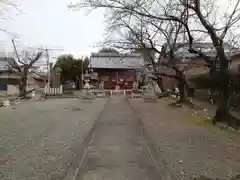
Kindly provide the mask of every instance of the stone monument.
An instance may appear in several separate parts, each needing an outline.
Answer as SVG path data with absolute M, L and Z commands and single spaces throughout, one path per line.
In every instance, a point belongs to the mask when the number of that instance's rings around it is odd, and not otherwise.
M 97 92 L 97 97 L 105 97 L 104 85 L 104 81 L 101 81 L 99 85 L 99 88 Z
M 157 98 L 155 90 L 153 78 L 154 78 L 151 73 L 148 73 L 146 77 L 146 86 L 144 86 L 143 96 L 144 102 L 156 102 L 157 100 Z
M 138 84 L 135 80 L 135 82 L 133 82 L 133 90 L 135 90 L 135 92 L 138 88 Z
M 101 81 L 99 85 L 98 91 L 100 92 L 104 92 L 104 81 Z
M 90 76 L 91 77 L 87 72 L 84 76 L 84 80 L 85 84 L 83 90 L 83 98 L 86 99 L 93 99 L 94 98 L 92 93 L 91 90 L 91 85 L 89 84 L 90 80 Z
M 89 85 L 90 80 L 90 76 L 87 72 L 84 76 L 84 83 L 85 81 L 84 89 L 88 89 L 89 91 L 90 87 L 90 83 Z
M 115 90 L 119 90 L 120 88 L 119 84 L 118 86 L 117 84 L 115 87 Z
M 102 82 L 99 84 L 99 90 L 104 90 L 104 81 L 100 81 Z

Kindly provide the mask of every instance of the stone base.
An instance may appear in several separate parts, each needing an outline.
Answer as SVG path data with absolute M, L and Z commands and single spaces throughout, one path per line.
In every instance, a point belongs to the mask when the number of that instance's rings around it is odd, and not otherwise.
M 144 102 L 157 102 L 157 97 L 155 96 L 145 96 L 144 98 L 143 96 Z
M 80 99 L 89 100 L 91 100 L 95 98 L 91 96 L 83 96 L 81 97 L 80 98 Z
M 142 95 L 140 94 L 132 93 L 132 96 L 130 97 L 135 98 L 142 98 Z
M 157 96 L 155 92 L 152 91 L 148 92 L 149 91 L 145 92 L 144 91 L 143 96 L 144 102 L 156 102 L 157 100 Z
M 81 94 L 80 99 L 87 99 L 88 100 L 96 98 L 95 97 L 93 93 L 88 90 L 84 90 L 82 96 Z
M 99 91 L 96 93 L 96 97 L 99 98 L 105 98 L 106 97 L 106 93 L 103 91 Z

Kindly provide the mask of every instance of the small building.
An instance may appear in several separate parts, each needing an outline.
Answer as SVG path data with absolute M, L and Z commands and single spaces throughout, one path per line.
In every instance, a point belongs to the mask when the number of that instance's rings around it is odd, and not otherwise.
M 12 68 L 9 68 L 9 61 L 13 61 L 10 59 L 13 57 L 0 57 L 0 97 L 13 96 L 18 96 L 19 94 L 20 74 L 18 71 Z M 29 90 L 32 89 L 40 89 L 44 87 L 45 83 L 45 77 L 34 72 L 34 71 L 30 71 L 28 75 L 27 89 Z
M 17 87 L 20 81 L 18 73 L 13 71 L 9 69 L 9 62 L 11 57 L 0 57 L 0 96 L 3 97 L 7 96 L 8 95 L 14 95 L 18 93 L 18 87 Z
M 198 75 L 205 74 L 209 72 L 208 64 L 200 57 L 196 54 L 193 54 L 188 52 L 189 47 L 188 43 L 183 46 L 177 51 L 175 55 L 182 60 L 178 64 L 181 69 L 185 70 L 188 75 Z M 240 64 L 240 49 L 234 48 L 229 44 L 224 42 L 223 46 L 225 51 L 225 53 L 229 61 L 229 70 L 238 72 L 238 68 Z M 201 42 L 197 43 L 194 43 L 193 46 L 196 49 L 201 51 L 206 55 L 210 57 L 214 60 L 216 56 L 216 51 L 212 43 L 208 43 Z M 216 60 L 216 67 L 218 67 L 220 62 Z
M 138 81 L 137 80 L 137 74 L 138 72 L 143 70 L 144 62 L 143 58 L 142 58 L 141 54 L 127 54 L 107 53 L 92 53 L 90 59 L 90 65 L 94 73 L 97 74 L 98 84 L 102 84 L 104 89 L 133 89 L 134 82 Z
M 175 54 L 178 60 L 179 61 L 174 63 L 184 72 L 187 78 L 190 78 L 210 73 L 210 70 L 208 65 L 207 62 L 196 54 L 193 54 L 188 52 L 189 46 L 188 44 L 184 44 Z M 224 46 L 226 55 L 228 55 L 229 61 L 229 71 L 232 72 L 240 72 L 240 49 L 233 49 L 229 44 L 225 43 Z M 165 58 L 160 59 L 159 67 L 159 71 L 168 75 L 170 76 L 163 76 L 163 84 L 166 89 L 175 87 L 178 83 L 177 79 L 175 78 L 171 78 L 175 75 L 175 71 L 172 68 L 164 66 L 161 65 L 162 62 L 167 63 L 169 59 Z M 206 55 L 210 57 L 214 60 L 216 56 L 216 52 L 212 44 L 213 43 L 196 43 L 192 46 L 198 50 L 200 50 Z

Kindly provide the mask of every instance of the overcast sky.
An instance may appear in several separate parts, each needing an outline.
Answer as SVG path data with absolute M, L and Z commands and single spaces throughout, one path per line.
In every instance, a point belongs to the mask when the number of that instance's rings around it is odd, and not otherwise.
M 8 8 L 9 11 L 3 15 L 8 16 L 14 19 L 2 20 L 0 18 L 0 28 L 5 29 L 10 32 L 19 34 L 20 38 L 17 42 L 19 46 L 29 46 L 36 47 L 41 46 L 51 48 L 59 47 L 64 49 L 64 51 L 60 51 L 54 52 L 54 54 L 71 53 L 77 56 L 85 55 L 97 50 L 94 45 L 103 39 L 104 29 L 104 21 L 103 11 L 95 11 L 86 16 L 87 12 L 86 10 L 77 11 L 73 12 L 68 10 L 67 7 L 69 0 L 17 0 L 23 13 L 16 15 L 16 11 Z M 0 31 L 0 46 L 6 51 L 12 51 L 11 40 L 11 36 Z
M 9 7 L 4 15 L 0 15 L 0 18 L 10 16 L 13 20 L 9 19 L 3 20 L 0 19 L 0 29 L 6 29 L 8 32 L 17 33 L 20 37 L 16 43 L 18 47 L 26 46 L 50 48 L 54 48 L 59 47 L 64 49 L 64 51 L 50 51 L 53 57 L 66 53 L 70 53 L 76 56 L 88 55 L 98 49 L 94 47 L 98 42 L 104 40 L 104 10 L 97 10 L 88 15 L 87 14 L 87 10 L 72 11 L 68 10 L 67 6 L 71 0 L 12 0 L 20 5 L 20 9 L 24 12 L 17 15 L 13 8 Z M 0 31 L 0 52 L 4 50 L 7 51 L 12 51 L 11 38 L 13 37 Z M 216 0 L 221 10 L 228 8 L 223 0 Z M 0 13 L 1 13 L 2 4 L 0 2 Z M 73 4 L 79 0 L 72 0 Z M 225 15 L 222 12 L 221 15 Z

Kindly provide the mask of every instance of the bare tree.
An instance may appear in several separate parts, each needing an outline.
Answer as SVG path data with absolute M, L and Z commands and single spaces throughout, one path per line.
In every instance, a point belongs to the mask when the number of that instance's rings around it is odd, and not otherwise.
M 20 77 L 19 92 L 20 96 L 26 98 L 27 92 L 27 83 L 29 71 L 33 66 L 41 57 L 43 53 L 43 51 L 37 53 L 33 55 L 31 55 L 27 52 L 26 51 L 22 57 L 21 57 L 16 47 L 14 40 L 12 40 L 12 43 L 14 48 L 14 52 L 16 56 L 16 59 L 12 58 L 13 59 L 9 60 L 9 65 L 10 69 L 17 71 L 19 73 Z
M 217 0 L 208 0 L 204 1 L 196 0 L 177 0 L 163 1 L 153 0 L 149 1 L 143 0 L 133 1 L 111 0 L 83 0 L 73 6 L 72 3 L 69 7 L 73 9 L 88 8 L 92 9 L 101 8 L 106 8 L 108 13 L 111 12 L 116 11 L 120 14 L 124 15 L 128 14 L 143 17 L 150 22 L 154 20 L 158 22 L 167 21 L 174 21 L 182 24 L 184 31 L 187 35 L 187 40 L 189 44 L 189 52 L 197 54 L 201 57 L 214 68 L 213 64 L 213 60 L 217 61 L 218 60 L 220 64 L 219 77 L 221 80 L 221 86 L 220 91 L 221 96 L 213 123 L 220 121 L 227 121 L 229 118 L 230 99 L 229 82 L 230 78 L 228 73 L 229 61 L 228 57 L 229 49 L 227 50 L 225 46 L 225 42 L 234 42 L 234 38 L 236 33 L 236 29 L 239 28 L 240 17 L 239 8 L 240 0 L 230 0 L 229 7 L 227 4 L 221 5 L 222 2 Z M 213 44 L 215 51 L 215 55 L 213 58 L 202 51 L 194 47 L 194 41 L 199 34 L 204 34 L 209 41 Z M 220 2 L 221 8 L 218 7 Z M 231 41 L 228 39 L 231 38 Z
M 181 69 L 176 66 L 176 62 L 180 59 L 175 56 L 175 52 L 183 45 L 182 38 L 178 35 L 184 36 L 184 33 L 182 29 L 182 24 L 178 22 L 164 21 L 155 21 L 136 14 L 122 14 L 117 8 L 111 12 L 113 13 L 108 13 L 108 21 L 109 23 L 107 27 L 108 36 L 104 43 L 104 45 L 112 46 L 116 48 L 125 50 L 141 52 L 148 61 L 153 68 L 154 75 L 156 75 L 158 84 L 162 91 L 165 91 L 162 82 L 162 76 L 170 76 L 175 79 L 179 82 L 180 94 L 180 98 L 179 102 L 185 102 L 186 90 L 187 82 L 184 73 Z M 168 58 L 167 66 L 171 68 L 176 72 L 176 75 L 165 74 L 159 71 L 156 65 L 155 58 L 150 57 L 149 51 L 153 51 L 156 55 L 160 57 L 164 54 L 165 58 Z M 163 53 L 161 46 L 164 42 L 165 51 Z
M 181 23 L 177 22 L 170 22 L 172 21 L 168 22 L 166 27 L 159 27 L 160 32 L 162 32 L 165 38 L 166 43 L 162 46 L 161 54 L 161 58 L 166 59 L 168 60 L 163 62 L 163 65 L 170 67 L 175 71 L 176 76 L 174 76 L 178 81 L 180 97 L 179 102 L 181 103 L 186 101 L 186 88 L 188 85 L 184 72 L 181 68 L 177 66 L 177 63 L 182 60 L 181 57 L 177 57 L 175 54 L 184 44 L 181 39 L 179 39 L 182 27 L 183 27 Z
M 19 13 L 23 13 L 22 12 L 18 4 L 17 5 L 14 1 L 6 0 L 0 0 L 0 21 L 11 20 L 15 19 L 7 14 L 10 10 L 14 10 L 16 11 L 16 15 L 21 14 Z M 9 32 L 8 29 L 7 29 L 2 26 L 0 26 L 0 31 L 1 31 L 8 34 L 9 35 L 15 38 L 18 37 L 19 37 L 17 33 Z
M 18 14 L 22 12 L 20 8 L 18 7 L 20 6 L 13 1 L 7 0 L 0 0 L 0 19 L 12 19 L 11 17 L 7 16 L 6 17 L 6 13 L 10 10 L 8 9 L 13 9 L 17 11 L 17 15 Z
M 181 10 L 174 6 L 170 6 L 174 3 L 164 5 L 158 4 L 160 3 L 156 1 L 126 1 L 116 0 L 112 1 L 90 0 L 85 0 L 71 7 L 78 8 L 86 7 L 95 8 L 99 8 L 103 7 L 108 9 L 108 17 L 111 16 L 108 20 L 110 25 L 108 31 L 112 32 L 112 30 L 116 31 L 117 28 L 120 32 L 117 33 L 122 35 L 117 40 L 107 39 L 108 44 L 114 45 L 115 47 L 132 50 L 136 48 L 147 49 L 153 51 L 159 55 L 162 53 L 161 48 L 161 44 L 166 44 L 167 49 L 169 50 L 166 55 L 170 58 L 168 66 L 170 66 L 176 72 L 176 76 L 172 77 L 179 81 L 180 89 L 180 102 L 184 102 L 186 93 L 185 92 L 186 82 L 184 77 L 184 73 L 178 68 L 174 64 L 176 58 L 174 54 L 178 49 L 177 44 L 178 36 L 183 27 L 183 23 L 187 24 L 184 16 L 186 11 L 183 5 Z M 162 83 L 162 76 L 168 76 L 158 71 L 154 59 L 151 59 L 151 64 L 153 68 L 154 73 L 158 78 L 158 84 L 161 89 L 164 90 Z M 164 14 L 162 15 L 158 14 L 154 9 L 153 6 L 156 6 L 163 10 Z M 174 12 L 180 16 L 175 18 L 167 14 L 170 9 L 172 14 Z M 126 30 L 120 31 L 122 30 L 121 26 Z M 170 20 L 174 21 L 176 19 L 175 23 L 170 21 Z M 167 20 L 169 21 L 167 23 L 163 22 Z
M 178 82 L 180 93 L 180 98 L 178 103 L 182 103 L 186 101 L 186 88 L 188 84 L 185 77 L 184 71 L 177 66 L 177 62 L 181 61 L 181 57 L 176 57 L 175 54 L 179 48 L 183 45 L 181 38 L 178 37 L 183 34 L 179 31 L 182 29 L 182 25 L 177 22 L 165 22 L 163 21 L 159 23 L 151 21 L 144 31 L 142 27 L 137 33 L 135 29 L 131 29 L 131 33 L 135 36 L 131 39 L 135 39 L 134 43 L 139 45 L 138 48 L 143 48 L 143 52 L 146 47 L 149 50 L 154 51 L 160 59 L 161 58 L 167 59 L 163 65 L 173 69 L 175 71 L 175 75 L 172 75 L 159 71 L 159 69 L 156 65 L 155 59 L 150 57 L 150 63 L 153 68 L 153 73 L 157 76 L 159 81 L 158 86 L 164 91 L 165 89 L 162 83 L 162 77 L 167 76 L 176 79 Z M 157 41 L 160 37 L 164 43 L 162 47 Z M 144 26 L 148 22 L 143 22 Z M 153 30 L 150 34 L 149 30 Z
M 225 48 L 224 44 L 229 38 L 239 24 L 240 20 L 240 0 L 231 1 L 233 5 L 226 10 L 229 11 L 224 13 L 223 19 L 218 19 L 221 14 L 217 9 L 214 3 L 216 1 L 208 0 L 206 4 L 201 5 L 199 0 L 193 0 L 189 2 L 191 3 L 186 2 L 182 2 L 185 7 L 195 15 L 203 27 L 207 32 L 213 44 L 214 48 L 216 52 L 216 60 L 218 60 L 220 65 L 219 76 L 221 78 L 220 89 L 221 102 L 218 104 L 218 108 L 216 112 L 216 115 L 213 120 L 213 123 L 216 123 L 218 121 L 229 121 L 230 117 L 229 111 L 230 107 L 230 76 L 228 71 L 230 59 L 229 61 L 228 57 L 228 53 Z M 214 23 L 210 21 L 211 15 L 211 9 L 215 14 L 214 15 L 216 19 Z M 190 51 L 196 53 L 196 51 L 190 48 Z M 204 54 L 201 51 L 200 54 Z M 202 5 L 204 8 L 203 10 Z

